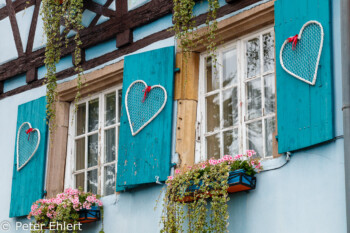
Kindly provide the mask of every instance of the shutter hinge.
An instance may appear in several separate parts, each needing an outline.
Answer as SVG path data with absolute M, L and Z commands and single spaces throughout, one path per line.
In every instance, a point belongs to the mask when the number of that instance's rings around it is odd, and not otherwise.
M 201 132 L 200 123 L 198 120 L 196 123 L 196 141 L 198 141 L 198 143 L 201 139 Z
M 175 68 L 174 71 L 174 73 L 180 72 L 180 68 Z
M 278 135 L 276 135 L 275 138 L 278 142 Z

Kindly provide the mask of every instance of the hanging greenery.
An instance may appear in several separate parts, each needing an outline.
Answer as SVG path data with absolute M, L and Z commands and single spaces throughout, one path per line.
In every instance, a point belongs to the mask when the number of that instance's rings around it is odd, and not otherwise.
M 163 224 L 163 228 L 161 232 L 166 233 L 189 232 L 187 233 L 204 232 L 214 232 L 221 233 L 228 232 L 227 228 L 229 215 L 227 208 L 227 202 L 229 201 L 228 192 L 228 181 L 229 173 L 243 168 L 247 175 L 253 176 L 262 169 L 259 159 L 253 157 L 255 153 L 253 150 L 248 150 L 246 155 L 237 155 L 234 157 L 226 155 L 224 158 L 217 160 L 211 160 L 198 164 L 183 171 L 175 170 L 175 177 L 168 176 L 167 187 L 163 202 L 163 211 L 161 223 Z
M 45 53 L 45 64 L 47 71 L 45 78 L 46 78 L 47 92 L 47 118 L 50 123 L 50 132 L 55 128 L 55 104 L 57 96 L 57 91 L 56 64 L 60 61 L 62 42 L 65 41 L 65 46 L 68 47 L 68 39 L 67 35 L 70 30 L 74 30 L 76 34 L 74 38 L 75 46 L 75 50 L 73 56 L 75 70 L 78 74 L 77 83 L 77 92 L 75 100 L 77 101 L 80 97 L 80 89 L 82 85 L 81 76 L 82 69 L 81 64 L 81 45 L 82 43 L 80 39 L 79 32 L 83 27 L 82 24 L 83 0 L 43 0 L 41 14 L 43 19 L 46 38 L 47 39 Z M 64 26 L 64 30 L 61 34 L 61 26 Z M 62 35 L 66 35 L 64 39 Z
M 220 6 L 218 0 L 208 0 L 208 11 L 206 21 L 206 30 L 204 35 L 197 32 L 197 27 L 196 22 L 194 18 L 193 9 L 195 5 L 195 0 L 174 0 L 174 10 L 173 17 L 174 25 L 172 29 L 175 33 L 175 38 L 179 40 L 180 43 L 179 46 L 184 54 L 186 59 L 189 53 L 200 43 L 204 45 L 207 48 L 208 56 L 213 57 L 214 64 L 216 62 L 216 42 L 217 34 L 216 36 L 217 28 L 217 11 Z

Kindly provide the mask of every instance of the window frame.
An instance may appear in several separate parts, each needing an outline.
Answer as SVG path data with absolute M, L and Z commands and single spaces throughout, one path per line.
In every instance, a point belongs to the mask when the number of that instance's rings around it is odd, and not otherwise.
M 263 149 L 265 154 L 265 119 L 275 117 L 275 131 L 277 127 L 277 115 L 276 104 L 274 114 L 264 115 L 265 95 L 264 77 L 273 73 L 275 82 L 274 87 L 276 84 L 276 53 L 274 49 L 274 69 L 267 72 L 263 72 L 264 59 L 260 59 L 260 74 L 246 79 L 247 73 L 245 68 L 246 64 L 246 42 L 249 40 L 257 37 L 261 40 L 263 35 L 267 33 L 271 33 L 275 41 L 274 27 L 270 25 L 259 29 L 230 41 L 218 47 L 217 52 L 219 83 L 219 89 L 206 93 L 206 57 L 208 56 L 208 52 L 201 52 L 199 60 L 199 82 L 198 95 L 197 118 L 196 134 L 195 157 L 195 163 L 207 160 L 207 156 L 206 137 L 220 132 L 220 154 L 223 155 L 224 145 L 222 132 L 238 128 L 239 148 L 239 153 L 243 153 L 247 145 L 247 129 L 246 125 L 252 122 L 262 121 Z M 261 78 L 261 94 L 262 114 L 260 117 L 249 120 L 245 120 L 246 112 L 246 90 L 245 86 L 247 82 L 254 80 L 260 78 Z M 237 86 L 238 107 L 238 127 L 236 126 L 223 127 L 223 92 L 233 88 Z M 220 103 L 219 102 L 220 120 L 220 130 L 206 133 L 206 97 L 211 96 L 216 93 L 219 93 Z M 223 54 L 231 50 L 236 47 L 237 57 L 237 71 L 238 83 L 235 85 L 231 85 L 222 87 L 223 75 Z M 262 157 L 262 159 L 271 159 L 275 156 L 272 152 L 272 155 Z M 260 46 L 259 54 L 261 58 L 263 55 L 263 46 Z M 276 87 L 275 89 L 275 102 L 276 100 Z
M 87 172 L 97 169 L 97 194 L 105 197 L 105 183 L 104 178 L 105 168 L 110 165 L 115 165 L 115 172 L 117 175 L 119 136 L 120 118 L 118 121 L 119 113 L 119 106 L 123 103 L 118 101 L 118 95 L 119 91 L 122 91 L 122 85 L 121 83 L 114 86 L 92 94 L 79 100 L 78 105 L 85 103 L 86 104 L 85 121 L 86 132 L 80 135 L 76 136 L 76 126 L 77 128 L 76 120 L 77 115 L 74 111 L 75 103 L 71 101 L 69 108 L 69 124 L 68 131 L 67 154 L 66 176 L 65 181 L 65 187 L 76 187 L 76 175 L 79 174 L 84 173 L 84 191 L 87 191 Z M 105 148 L 105 130 L 115 128 L 116 132 L 115 136 L 116 140 L 115 144 L 116 152 L 116 157 L 114 161 L 110 162 L 105 162 L 104 154 Z M 104 126 L 105 120 L 105 96 L 114 92 L 116 95 L 116 123 L 108 126 Z M 98 129 L 88 133 L 88 102 L 95 99 L 99 99 L 99 110 Z M 87 158 L 88 154 L 88 136 L 98 133 L 98 161 L 97 165 L 88 168 L 88 162 Z M 75 141 L 80 138 L 85 138 L 85 150 L 84 157 L 85 161 L 83 169 L 76 170 L 76 158 Z

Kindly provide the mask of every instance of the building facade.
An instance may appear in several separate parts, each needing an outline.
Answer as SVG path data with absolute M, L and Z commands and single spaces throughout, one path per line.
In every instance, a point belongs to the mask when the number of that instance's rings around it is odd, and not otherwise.
M 84 2 L 83 24 L 85 28 L 81 30 L 83 79 L 82 95 L 75 112 L 76 74 L 72 59 L 73 47 L 62 48 L 62 57 L 57 65 L 58 99 L 56 106 L 56 129 L 51 135 L 45 122 L 46 90 L 44 79 L 46 72 L 44 61 L 46 41 L 42 27 L 43 23 L 40 13 L 40 1 L 0 0 L 0 144 L 2 159 L 0 166 L 2 173 L 0 199 L 0 224 L 9 224 L 9 232 L 28 232 L 18 225 L 31 221 L 25 218 L 33 202 L 45 196 L 51 197 L 69 187 L 82 189 L 101 195 L 104 207 L 104 229 L 106 233 L 115 232 L 159 232 L 161 228 L 162 203 L 156 203 L 163 195 L 164 182 L 174 171 L 174 167 L 187 167 L 204 160 L 243 153 L 248 149 L 254 149 L 263 160 L 264 171 L 257 175 L 256 190 L 230 194 L 228 232 L 249 233 L 347 233 L 346 197 L 344 159 L 344 136 L 342 105 L 342 81 L 341 0 L 321 0 L 293 1 L 279 0 L 219 1 L 218 17 L 218 66 L 214 67 L 205 47 L 198 45 L 185 60 L 172 31 L 172 1 L 164 0 L 136 1 L 112 0 L 88 0 Z M 124 100 L 132 91 L 131 86 L 138 80 L 144 80 L 140 88 L 159 85 L 160 104 L 155 118 L 149 122 L 137 121 L 132 109 L 141 103 Z M 25 121 L 41 132 L 33 157 L 25 164 L 18 159 L 19 131 Z M 196 2 L 194 10 L 199 31 L 204 30 L 208 2 Z M 293 51 L 293 44 L 284 42 L 296 34 L 307 38 L 304 46 L 300 38 L 296 46 L 303 46 L 305 52 L 291 58 L 284 54 L 285 50 Z M 102 222 L 83 224 L 83 232 L 99 232 Z M 316 68 L 303 64 L 313 59 L 317 62 Z M 317 27 L 311 32 L 306 31 L 308 23 Z

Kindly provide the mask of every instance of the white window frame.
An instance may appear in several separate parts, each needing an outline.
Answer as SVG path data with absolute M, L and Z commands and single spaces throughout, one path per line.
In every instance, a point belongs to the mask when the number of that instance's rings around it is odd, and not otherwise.
M 68 134 L 67 151 L 65 178 L 65 188 L 71 187 L 72 188 L 76 188 L 75 175 L 84 172 L 84 191 L 87 191 L 87 172 L 93 170 L 97 169 L 97 179 L 98 183 L 97 190 L 97 194 L 105 197 L 104 188 L 104 170 L 106 166 L 115 164 L 115 171 L 117 175 L 118 147 L 119 135 L 120 119 L 118 122 L 119 108 L 118 92 L 122 90 L 122 84 L 118 85 L 93 94 L 81 99 L 77 104 L 79 105 L 85 103 L 86 105 L 86 116 L 85 121 L 86 133 L 75 137 L 76 129 L 76 114 L 74 108 L 76 103 L 72 102 L 70 105 L 69 124 Z M 116 127 L 116 140 L 115 144 L 116 150 L 116 160 L 111 162 L 105 163 L 104 160 L 104 152 L 105 148 L 104 144 L 105 130 Z M 116 93 L 116 123 L 112 125 L 106 126 L 104 125 L 105 119 L 105 114 L 104 110 L 105 106 L 105 96 L 114 92 Z M 88 133 L 88 115 L 89 101 L 99 98 L 99 122 L 98 129 Z M 98 165 L 88 168 L 88 147 L 88 136 L 98 133 Z M 85 137 L 85 168 L 78 171 L 75 168 L 75 161 L 76 157 L 75 152 L 75 140 Z
M 238 108 L 238 138 L 240 139 L 239 146 L 239 153 L 244 153 L 244 151 L 251 148 L 247 148 L 247 139 L 246 124 L 260 120 L 262 121 L 262 133 L 264 142 L 265 142 L 265 118 L 276 117 L 276 111 L 275 113 L 264 116 L 264 114 L 261 117 L 245 121 L 246 110 L 245 93 L 245 83 L 261 77 L 261 85 L 264 87 L 264 79 L 263 77 L 269 74 L 275 74 L 275 68 L 272 70 L 267 72 L 263 72 L 264 59 L 260 59 L 260 67 L 261 71 L 258 76 L 251 77 L 246 79 L 246 70 L 245 68 L 246 58 L 245 54 L 246 50 L 246 42 L 251 39 L 259 37 L 260 41 L 262 41 L 262 36 L 267 33 L 271 33 L 275 41 L 274 27 L 269 26 L 243 36 L 221 46 L 218 46 L 217 53 L 217 66 L 220 83 L 222 83 L 223 73 L 223 69 L 221 64 L 223 64 L 223 53 L 236 48 L 237 54 L 237 70 L 238 84 L 224 87 L 220 87 L 216 90 L 206 93 L 206 58 L 209 54 L 206 52 L 200 54 L 199 77 L 198 99 L 196 136 L 195 155 L 195 162 L 198 163 L 207 159 L 206 137 L 220 132 L 220 154 L 223 155 L 223 136 L 222 132 L 236 128 L 235 126 L 227 127 L 223 130 L 223 98 L 222 92 L 237 86 L 238 94 L 238 104 L 240 105 Z M 220 129 L 217 131 L 206 133 L 206 104 L 205 97 L 215 94 L 215 93 L 219 93 L 220 103 Z M 265 95 L 265 88 L 262 89 L 261 95 L 262 101 L 262 114 L 264 113 Z M 260 56 L 263 56 L 263 46 L 260 46 Z M 269 156 L 261 157 L 264 159 L 270 159 L 274 156 Z M 265 154 L 265 144 L 263 142 L 263 150 Z

